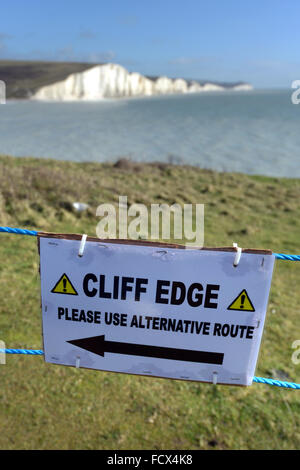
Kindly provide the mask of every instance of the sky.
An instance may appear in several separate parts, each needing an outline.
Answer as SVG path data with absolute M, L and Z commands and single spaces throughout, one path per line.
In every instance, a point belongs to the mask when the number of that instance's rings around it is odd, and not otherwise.
M 259 88 L 291 87 L 291 82 L 300 78 L 300 0 L 66 0 L 11 0 L 1 4 L 0 17 L 0 59 L 68 61 L 101 63 L 112 62 L 120 64 L 130 70 L 147 75 L 166 75 L 172 77 L 232 82 L 246 81 Z

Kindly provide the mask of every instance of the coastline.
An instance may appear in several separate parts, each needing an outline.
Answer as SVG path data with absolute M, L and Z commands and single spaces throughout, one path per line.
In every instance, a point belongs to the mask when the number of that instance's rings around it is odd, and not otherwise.
M 88 98 L 105 98 L 143 96 L 162 95 L 177 92 L 181 93 L 214 90 L 220 90 L 230 88 L 248 88 L 253 86 L 245 82 L 239 82 L 231 83 L 211 81 L 203 81 L 195 79 L 173 78 L 162 76 L 153 77 L 130 71 L 115 63 L 86 63 L 64 62 L 22 61 L 0 60 L 0 79 L 7 84 L 7 98 L 21 98 L 61 100 Z

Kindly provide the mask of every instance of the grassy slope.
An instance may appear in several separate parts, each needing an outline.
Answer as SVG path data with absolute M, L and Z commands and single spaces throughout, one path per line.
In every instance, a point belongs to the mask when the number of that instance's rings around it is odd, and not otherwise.
M 12 356 L 7 358 L 7 365 L 1 367 L 0 410 L 0 448 L 133 449 L 198 449 L 264 449 L 297 449 L 300 444 L 300 405 L 298 392 L 256 384 L 248 388 L 227 387 L 75 369 L 45 364 L 41 357 Z M 167 165 L 133 165 L 85 164 L 29 159 L 18 159 L 2 156 L 0 160 L 0 206 L 1 224 L 46 230 L 95 234 L 97 205 L 103 202 L 117 202 L 119 195 L 128 195 L 129 202 L 205 203 L 205 246 L 229 246 L 236 240 L 241 247 L 268 248 L 278 252 L 299 253 L 299 218 L 300 180 L 284 179 L 221 173 L 193 168 Z M 41 348 L 41 325 L 37 246 L 35 238 L 1 235 L 0 250 L 0 338 L 5 340 L 7 347 Z M 300 365 L 294 365 L 291 360 L 293 340 L 300 339 L 299 316 L 299 263 L 277 261 L 275 269 L 265 330 L 256 375 L 277 377 L 300 382 Z M 72 213 L 71 204 L 74 200 L 90 203 L 91 209 L 82 216 Z

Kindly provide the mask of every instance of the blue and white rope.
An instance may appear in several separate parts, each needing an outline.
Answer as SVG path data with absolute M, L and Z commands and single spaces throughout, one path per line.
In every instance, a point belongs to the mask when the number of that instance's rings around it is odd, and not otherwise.
M 7 227 L 0 226 L 0 232 L 7 233 L 22 235 L 24 235 L 37 236 L 38 232 L 37 231 L 24 229 Z
M 256 383 L 271 385 L 271 386 L 275 386 L 283 388 L 296 389 L 300 389 L 300 384 L 295 383 L 291 382 L 282 381 L 274 379 L 258 377 L 254 376 L 253 378 L 253 382 Z M 45 353 L 41 350 L 19 349 L 0 349 L 0 353 L 13 354 L 36 355 L 42 355 Z
M 256 377 L 254 375 L 253 382 L 263 384 L 285 388 L 296 389 L 300 389 L 300 384 L 295 383 L 291 382 L 282 381 L 274 379 L 258 377 Z
M 274 253 L 276 259 L 292 261 L 300 261 L 300 255 L 296 255 L 284 254 Z
M 37 350 L 23 349 L 0 349 L 0 353 L 11 354 L 16 354 L 35 355 L 42 355 L 45 353 L 41 350 Z
M 0 226 L 0 232 L 14 234 L 20 235 L 24 235 L 37 236 L 38 232 L 38 231 L 24 229 L 7 227 L 3 226 Z M 292 261 L 300 261 L 300 255 L 295 255 L 278 253 L 274 253 L 276 259 Z
M 253 382 L 257 383 L 270 385 L 284 388 L 295 389 L 300 389 L 300 384 L 289 382 L 282 381 L 268 378 L 254 377 Z M 6 227 L 0 226 L 0 232 L 21 235 L 37 236 L 38 231 L 16 228 Z M 45 353 L 41 350 L 19 349 L 0 349 L 0 353 L 13 354 L 39 355 L 43 355 Z M 276 259 L 282 260 L 293 261 L 300 261 L 300 255 L 283 254 L 279 253 L 274 253 Z

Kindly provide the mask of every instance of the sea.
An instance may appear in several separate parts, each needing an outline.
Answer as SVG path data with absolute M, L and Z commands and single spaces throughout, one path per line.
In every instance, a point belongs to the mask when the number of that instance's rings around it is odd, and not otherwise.
M 254 90 L 250 91 L 232 91 L 122 99 L 113 99 L 94 102 L 60 102 L 10 101 L 0 106 L 0 153 L 21 157 L 26 156 L 83 162 L 114 162 L 122 158 L 143 162 L 162 162 L 193 165 L 222 172 L 237 172 L 282 177 L 300 177 L 300 105 L 293 104 L 291 100 L 292 90 Z

